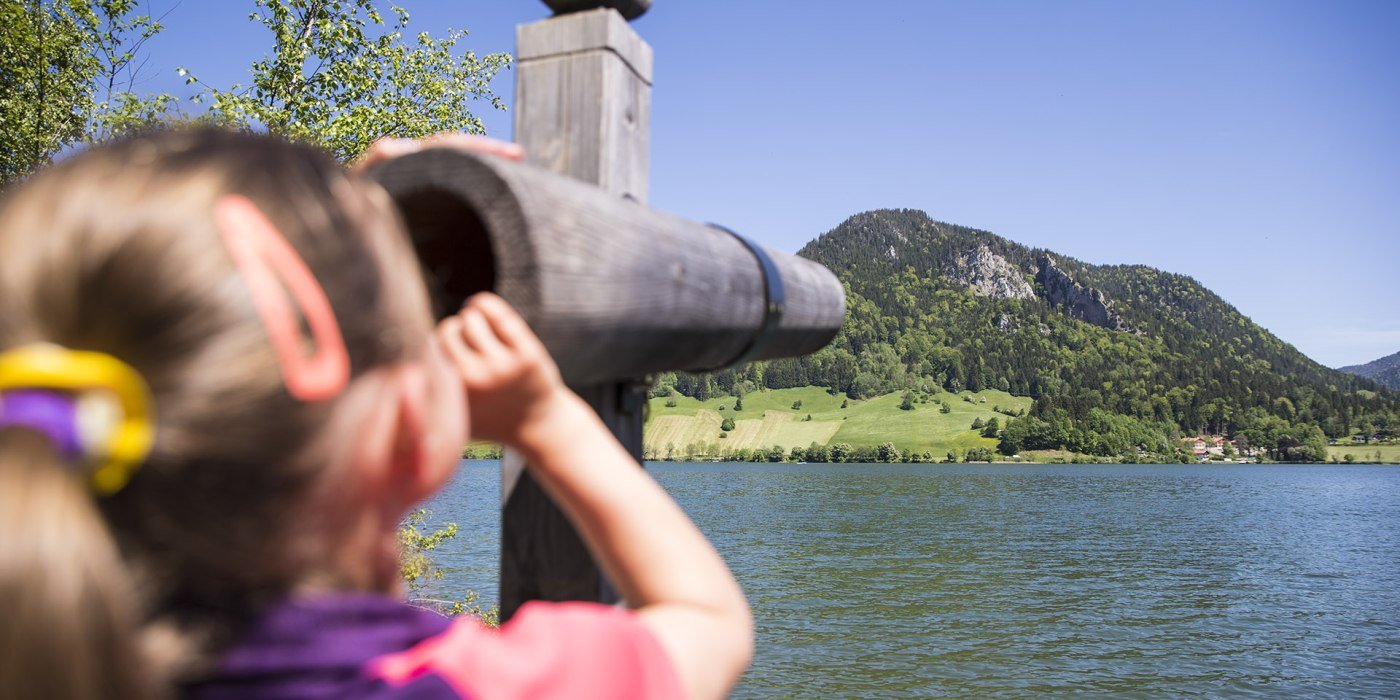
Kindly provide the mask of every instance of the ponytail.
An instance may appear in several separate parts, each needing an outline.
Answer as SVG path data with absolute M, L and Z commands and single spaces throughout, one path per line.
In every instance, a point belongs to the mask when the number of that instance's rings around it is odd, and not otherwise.
M 131 579 L 87 483 L 46 435 L 20 427 L 0 427 L 0 622 L 0 688 L 10 700 L 113 698 L 123 700 L 155 697 L 153 681 L 144 665 L 139 640 L 139 613 Z
M 360 586 L 340 579 L 341 509 L 328 506 L 343 480 L 330 458 L 336 443 L 331 437 L 342 397 L 306 402 L 303 384 L 284 382 L 288 369 L 264 326 L 266 315 L 226 245 L 214 213 L 232 196 L 246 198 L 288 244 L 321 288 L 340 331 L 350 374 L 336 373 L 335 385 L 427 353 L 431 315 L 417 260 L 387 197 L 322 153 L 264 136 L 207 129 L 169 131 L 88 149 L 31 177 L 0 200 L 0 404 L 28 390 L 49 391 L 84 403 L 69 420 L 0 421 L 0 698 L 159 698 L 199 682 L 234 636 L 268 604 L 307 584 Z M 294 330 L 313 311 L 292 293 Z M 3 357 L 18 350 L 20 363 L 6 367 Z M 67 349 L 60 357 L 33 346 Z

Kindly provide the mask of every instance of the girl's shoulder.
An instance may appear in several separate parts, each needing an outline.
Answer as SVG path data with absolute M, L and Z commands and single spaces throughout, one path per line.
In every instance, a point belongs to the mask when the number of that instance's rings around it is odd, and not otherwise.
M 479 698 L 556 697 L 583 698 L 683 698 L 680 682 L 660 644 L 631 611 L 592 603 L 557 603 L 531 602 L 522 607 L 515 617 L 498 630 L 485 627 L 473 618 L 458 618 L 443 632 L 404 651 L 375 658 L 367 667 L 371 674 L 391 686 L 401 686 L 425 675 L 437 675 L 462 696 Z
M 472 617 L 449 618 L 387 597 L 368 595 L 336 595 L 294 600 L 273 607 L 248 629 L 204 681 L 187 689 L 186 697 L 210 700 L 256 697 L 397 699 L 562 697 L 653 698 L 682 697 L 679 681 L 659 643 L 631 612 L 593 603 L 528 603 L 501 629 L 489 629 Z

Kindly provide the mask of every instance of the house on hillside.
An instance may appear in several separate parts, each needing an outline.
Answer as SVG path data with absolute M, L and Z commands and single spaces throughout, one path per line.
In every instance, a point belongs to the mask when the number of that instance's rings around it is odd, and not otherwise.
M 1183 450 L 1189 451 L 1198 459 L 1203 461 L 1213 458 L 1223 458 L 1225 454 L 1225 447 L 1228 441 L 1224 436 L 1212 436 L 1202 435 L 1191 437 L 1182 438 Z M 1235 443 L 1230 443 L 1236 452 L 1243 454 Z

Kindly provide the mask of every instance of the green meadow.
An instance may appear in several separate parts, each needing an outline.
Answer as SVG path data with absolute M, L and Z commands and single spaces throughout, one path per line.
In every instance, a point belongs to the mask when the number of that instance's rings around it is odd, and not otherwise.
M 902 452 L 927 453 L 940 460 L 948 452 L 980 447 L 996 449 L 997 439 L 984 437 L 970 426 L 977 418 L 984 422 L 994 417 L 1004 424 L 1009 414 L 1029 409 L 1033 399 L 992 391 L 916 395 L 912 410 L 902 410 L 903 391 L 858 401 L 817 387 L 757 391 L 742 397 L 742 410 L 735 411 L 736 397 L 724 396 L 702 401 L 685 396 L 651 398 L 643 448 L 648 458 L 723 457 L 743 449 L 791 448 L 844 443 L 857 447 L 891 443 Z M 725 417 L 734 419 L 734 429 L 726 432 L 721 429 Z M 940 410 L 944 403 L 951 409 L 946 414 Z
M 1367 445 L 1359 443 L 1355 444 L 1328 446 L 1328 452 L 1329 460 L 1345 461 L 1346 455 L 1351 455 L 1355 463 L 1373 464 L 1378 463 L 1400 463 L 1400 445 L 1394 444 L 1381 445 L 1375 444 Z M 1380 460 L 1376 459 L 1379 452 Z

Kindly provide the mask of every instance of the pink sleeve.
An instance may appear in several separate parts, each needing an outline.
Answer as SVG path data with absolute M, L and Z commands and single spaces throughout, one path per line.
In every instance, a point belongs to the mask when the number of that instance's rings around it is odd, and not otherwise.
M 522 607 L 514 618 L 498 631 L 485 628 L 473 618 L 459 618 L 448 630 L 405 651 L 378 658 L 371 665 L 371 673 L 395 686 L 427 674 L 436 674 L 462 696 L 487 700 L 502 698 L 684 698 L 684 694 L 674 670 L 661 645 L 632 612 L 592 603 L 553 603 L 531 602 Z

